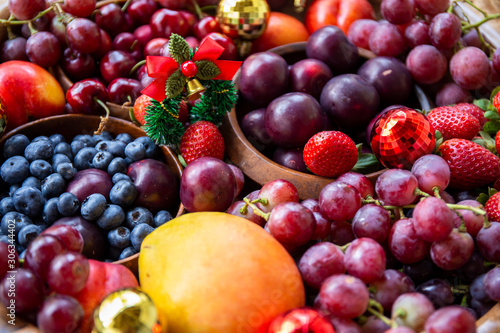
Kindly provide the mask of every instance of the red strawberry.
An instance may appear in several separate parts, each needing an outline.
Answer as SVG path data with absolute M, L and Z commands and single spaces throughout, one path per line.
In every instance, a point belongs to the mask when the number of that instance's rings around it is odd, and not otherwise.
M 338 131 L 322 131 L 311 137 L 305 146 L 303 151 L 304 161 L 309 169 L 316 175 L 335 178 L 346 172 L 350 171 L 356 163 L 358 158 L 358 154 L 356 146 L 354 142 L 350 137 L 343 133 Z
M 223 138 L 217 126 L 210 122 L 206 121 L 197 121 L 187 128 L 181 139 L 180 146 L 180 152 L 182 156 L 187 164 L 200 157 L 206 157 L 204 156 L 214 157 L 222 160 L 224 156 L 224 151 L 225 147 Z
M 499 155 L 500 153 L 500 131 L 498 131 L 495 136 L 495 145 L 496 151 Z
M 495 96 L 493 99 L 492 103 L 495 108 L 500 111 L 500 90 Z
M 136 99 L 133 109 L 133 120 L 134 120 L 140 124 L 141 126 L 145 124 L 145 120 L 146 110 L 147 106 L 151 105 L 151 98 L 148 96 L 143 94 Z
M 435 130 L 439 130 L 443 136 L 443 140 L 447 140 L 453 138 L 461 138 L 470 140 L 476 136 L 480 129 L 480 124 L 478 119 L 472 115 L 459 109 L 447 106 L 432 109 L 427 116 L 429 121 Z
M 500 158 L 481 146 L 471 141 L 463 139 L 456 138 L 445 141 L 439 148 L 438 151 L 447 162 L 450 168 L 451 174 L 450 187 L 465 190 L 473 189 L 490 183 L 496 180 L 500 175 Z
M 455 105 L 451 108 L 455 108 L 468 113 L 472 115 L 477 118 L 480 124 L 481 129 L 487 121 L 487 120 L 484 116 L 484 112 L 482 109 L 475 105 L 471 103 L 460 103 Z
M 490 197 L 486 203 L 484 207 L 486 211 L 487 215 L 489 221 L 493 221 L 500 222 L 500 192 L 497 192 Z

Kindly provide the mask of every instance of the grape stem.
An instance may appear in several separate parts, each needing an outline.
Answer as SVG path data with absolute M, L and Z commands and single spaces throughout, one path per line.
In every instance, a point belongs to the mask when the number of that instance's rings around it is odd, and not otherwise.
M 263 205 L 267 205 L 268 203 L 267 199 L 263 198 L 256 199 L 252 201 L 245 197 L 243 200 L 245 202 L 246 206 L 250 206 L 253 210 L 254 214 L 263 218 L 267 221 L 269 220 L 269 217 L 271 213 L 265 213 L 254 204 L 257 203 L 262 203 Z M 240 210 L 240 213 L 243 208 L 243 206 Z M 244 205 L 245 209 L 247 208 Z
M 368 304 L 367 311 L 375 316 L 381 320 L 385 323 L 390 327 L 393 328 L 397 327 L 397 325 L 394 321 L 383 315 L 384 310 L 381 304 L 378 302 L 372 299 L 370 299 Z
M 435 197 L 441 199 L 440 193 L 439 195 L 440 190 L 438 186 L 434 186 L 432 189 Z
M 0 23 L 2 23 L 6 25 L 6 26 L 10 25 L 14 25 L 29 24 L 29 23 L 38 19 L 42 17 L 46 14 L 53 10 L 55 5 L 51 5 L 51 6 L 44 10 L 38 13 L 35 17 L 30 20 L 12 20 L 10 16 L 9 19 L 0 19 Z

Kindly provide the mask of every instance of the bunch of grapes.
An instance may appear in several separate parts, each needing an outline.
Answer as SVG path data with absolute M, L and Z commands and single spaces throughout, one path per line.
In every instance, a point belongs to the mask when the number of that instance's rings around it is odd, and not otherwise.
M 489 97 L 490 91 L 500 83 L 500 51 L 487 42 L 479 29 L 480 25 L 490 20 L 499 18 L 500 14 L 487 15 L 477 23 L 469 22 L 466 17 L 463 21 L 452 12 L 456 3 L 450 4 L 450 0 L 382 0 L 380 10 L 384 20 L 359 20 L 353 23 L 348 32 L 348 37 L 359 47 L 371 50 L 378 56 L 397 57 L 404 61 L 414 80 L 435 97 L 435 101 L 438 106 L 453 104 L 461 102 L 469 102 L 474 98 Z
M 271 181 L 234 204 L 226 211 L 231 214 L 242 216 L 262 226 L 295 257 L 307 291 L 309 304 L 328 316 L 336 328 L 351 326 L 371 332 L 402 326 L 394 332 L 447 332 L 446 327 L 461 328 L 455 332 L 475 332 L 475 322 L 500 300 L 498 279 L 500 272 L 500 246 L 496 240 L 500 235 L 500 223 L 487 221 L 485 209 L 478 201 L 464 197 L 458 203 L 446 190 L 450 181 L 450 170 L 445 160 L 437 155 L 425 155 L 416 161 L 411 170 L 389 169 L 382 173 L 374 185 L 365 175 L 353 172 L 346 173 L 322 189 L 318 199 L 312 198 L 300 201 L 294 184 L 282 179 Z
M 54 225 L 46 230 L 31 242 L 23 259 L 19 258 L 14 245 L 4 242 L 0 242 L 0 299 L 7 310 L 7 314 L 11 311 L 35 322 L 38 328 L 42 333 L 55 332 L 79 332 L 84 315 L 83 307 L 75 297 L 85 287 L 90 269 L 88 259 L 81 254 L 84 242 L 82 236 L 75 228 L 65 225 Z M 19 261 L 24 261 L 23 265 L 19 268 Z
M 187 0 L 138 0 L 120 1 L 96 5 L 96 0 L 67 0 L 63 2 L 52 0 L 13 0 L 8 2 L 12 18 L 1 21 L 7 28 L 9 38 L 1 44 L 0 61 L 19 60 L 30 61 L 45 68 L 59 66 L 67 77 L 78 84 L 78 91 L 91 88 L 100 92 L 98 98 L 103 102 L 132 105 L 145 87 L 154 80 L 148 76 L 144 65 L 146 56 L 151 55 L 169 56 L 168 44 L 169 36 L 173 33 L 183 36 L 192 48 L 198 47 L 201 41 L 209 36 L 226 48 L 220 59 L 234 60 L 237 55 L 236 46 L 231 38 L 223 34 L 218 22 L 214 16 L 201 11 L 199 6 L 216 4 L 213 0 L 201 0 L 194 2 Z M 68 112 L 98 114 L 104 112 L 100 105 L 88 106 L 89 102 L 83 104 L 68 98 Z M 193 9 L 192 4 L 198 4 Z M 193 14 L 196 9 L 198 15 Z

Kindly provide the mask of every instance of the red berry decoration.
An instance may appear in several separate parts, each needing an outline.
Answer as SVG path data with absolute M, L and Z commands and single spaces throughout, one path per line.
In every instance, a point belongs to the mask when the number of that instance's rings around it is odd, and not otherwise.
M 422 156 L 431 153 L 435 146 L 435 131 L 427 118 L 421 113 L 413 109 L 405 107 L 401 107 L 388 111 L 379 118 L 374 125 L 371 135 L 371 146 L 374 153 L 380 162 L 387 168 L 410 168 L 417 159 Z
M 196 65 L 193 61 L 189 60 L 184 62 L 183 62 L 181 66 L 181 71 L 184 76 L 188 78 L 194 77 L 197 73 L 197 67 Z
M 325 177 L 331 177 L 335 178 L 351 170 L 357 162 L 358 154 L 356 146 L 354 142 L 350 137 L 343 133 L 338 131 L 322 131 L 311 137 L 305 146 L 303 151 L 304 161 L 308 167 L 314 174 Z
M 213 123 L 206 121 L 197 121 L 187 128 L 181 139 L 180 146 L 180 152 L 186 163 L 188 164 L 200 157 L 214 157 L 222 160 L 224 156 L 224 150 L 225 148 L 223 138 L 217 127 Z
M 309 308 L 297 308 L 280 315 L 274 319 L 266 330 L 262 331 L 262 333 L 299 333 L 303 332 L 316 333 L 336 333 L 330 321 L 318 312 L 317 310 Z

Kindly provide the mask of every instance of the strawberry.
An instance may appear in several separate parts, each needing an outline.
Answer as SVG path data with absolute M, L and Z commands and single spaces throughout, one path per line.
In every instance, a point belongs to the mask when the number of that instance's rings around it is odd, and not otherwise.
M 133 110 L 133 114 L 131 116 L 132 120 L 140 124 L 141 126 L 145 124 L 145 120 L 146 110 L 147 106 L 151 105 L 151 98 L 148 96 L 143 94 L 137 98 L 134 104 Z
M 492 101 L 493 106 L 499 111 L 500 111 L 500 90 L 494 97 Z
M 335 178 L 346 172 L 350 171 L 356 163 L 358 158 L 358 154 L 356 146 L 354 142 L 350 137 L 343 133 L 338 131 L 322 131 L 311 137 L 304 147 L 303 153 L 304 161 L 308 167 L 314 174 L 325 177 L 331 177 Z
M 445 141 L 449 139 L 456 138 L 468 139 L 469 140 L 475 137 L 478 133 L 480 129 L 480 124 L 478 119 L 472 115 L 459 109 L 447 106 L 432 109 L 427 116 L 429 121 L 435 130 L 439 130 L 441 133 Z
M 498 131 L 495 136 L 495 146 L 497 154 L 500 154 L 500 131 Z
M 217 126 L 210 122 L 206 121 L 197 121 L 189 126 L 184 133 L 180 142 L 180 152 L 186 163 L 188 164 L 196 159 L 200 157 L 213 157 L 223 160 L 225 147 L 223 138 Z
M 477 118 L 480 124 L 480 128 L 483 128 L 484 124 L 488 121 L 487 120 L 484 116 L 484 112 L 482 109 L 475 105 L 471 103 L 458 103 L 452 107 L 468 113 L 472 115 Z
M 450 187 L 458 189 L 468 190 L 488 184 L 496 180 L 500 175 L 500 158 L 481 146 L 471 141 L 464 139 L 456 138 L 445 141 L 439 148 L 438 151 L 448 164 L 450 168 L 451 174 Z
M 484 207 L 486 211 L 487 215 L 489 221 L 493 221 L 500 222 L 500 192 L 497 192 L 490 197 L 486 203 Z

